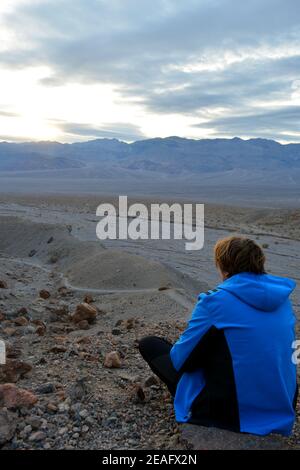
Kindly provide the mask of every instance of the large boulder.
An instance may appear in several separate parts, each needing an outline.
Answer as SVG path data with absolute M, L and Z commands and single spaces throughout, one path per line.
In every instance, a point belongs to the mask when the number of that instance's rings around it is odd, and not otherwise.
M 0 407 L 5 407 L 9 409 L 31 408 L 38 400 L 37 396 L 30 391 L 18 387 L 14 384 L 8 383 L 6 384 L 0 385 Z

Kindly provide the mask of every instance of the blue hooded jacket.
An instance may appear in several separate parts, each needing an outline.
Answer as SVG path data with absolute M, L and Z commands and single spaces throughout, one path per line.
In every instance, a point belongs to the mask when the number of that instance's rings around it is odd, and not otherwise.
M 213 416 L 224 413 L 232 405 L 231 401 L 235 401 L 237 431 L 263 435 L 273 432 L 287 435 L 291 433 L 295 418 L 296 376 L 296 365 L 292 362 L 295 319 L 289 297 L 296 285 L 293 280 L 265 274 L 240 273 L 226 280 L 215 289 L 199 296 L 187 328 L 172 348 L 170 353 L 172 362 L 176 370 L 182 372 L 177 388 L 174 403 L 177 422 L 195 422 L 194 416 L 195 403 L 202 404 L 206 395 Z M 228 352 L 227 365 L 233 373 L 223 380 L 221 376 L 225 373 L 218 360 L 213 359 L 209 362 L 209 355 L 214 356 L 219 343 L 214 342 L 212 347 L 204 348 L 204 343 L 209 344 L 209 335 L 211 331 L 218 332 L 219 338 L 221 334 Z M 215 375 L 212 380 L 210 370 L 215 367 Z M 231 380 L 232 387 L 226 387 Z M 222 397 L 223 384 L 225 392 Z

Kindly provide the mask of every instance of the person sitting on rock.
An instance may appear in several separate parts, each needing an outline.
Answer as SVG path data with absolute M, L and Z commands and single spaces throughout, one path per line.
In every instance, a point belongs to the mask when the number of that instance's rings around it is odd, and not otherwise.
M 217 242 L 214 250 L 216 265 L 223 281 L 213 290 L 200 294 L 186 329 L 174 345 L 162 338 L 151 336 L 143 338 L 139 343 L 140 353 L 155 374 L 166 384 L 174 398 L 175 417 L 178 422 L 185 422 L 207 426 L 213 426 L 234 431 L 262 435 L 273 432 L 289 436 L 294 425 L 297 394 L 296 365 L 294 347 L 294 337 L 295 318 L 289 297 L 296 285 L 294 281 L 286 278 L 271 275 L 264 272 L 265 256 L 261 248 L 251 239 L 240 237 L 228 237 Z

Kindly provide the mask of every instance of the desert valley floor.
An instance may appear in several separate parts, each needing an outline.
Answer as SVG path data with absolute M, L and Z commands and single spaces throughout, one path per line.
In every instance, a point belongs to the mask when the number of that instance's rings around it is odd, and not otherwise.
M 201 251 L 186 251 L 182 240 L 148 241 L 117 240 L 101 242 L 96 239 L 96 207 L 102 202 L 116 202 L 112 197 L 51 195 L 38 196 L 2 194 L 0 198 L 0 286 L 0 337 L 6 341 L 8 362 L 0 371 L 0 383 L 13 382 L 7 398 L 26 401 L 2 420 L 7 419 L 6 435 L 0 434 L 0 442 L 4 449 L 76 449 L 186 449 L 189 445 L 174 420 L 172 402 L 165 387 L 158 382 L 140 358 L 137 347 L 138 339 L 147 334 L 156 334 L 174 341 L 185 327 L 198 293 L 214 287 L 219 281 L 214 267 L 212 249 L 217 239 L 233 233 L 246 234 L 258 241 L 266 250 L 268 270 L 274 274 L 290 276 L 299 284 L 292 298 L 296 313 L 300 316 L 300 211 L 296 209 L 280 209 L 244 208 L 205 204 L 205 245 Z M 300 449 L 300 428 L 296 423 L 294 434 L 284 445 Z M 18 394 L 15 388 L 30 391 L 27 395 Z M 79 308 L 84 301 L 85 309 Z

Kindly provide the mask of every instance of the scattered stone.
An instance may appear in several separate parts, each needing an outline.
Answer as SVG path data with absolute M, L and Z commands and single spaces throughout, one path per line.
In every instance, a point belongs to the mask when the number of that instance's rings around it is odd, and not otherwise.
M 124 325 L 127 330 L 130 330 L 134 328 L 135 323 L 135 319 L 134 318 L 130 318 L 126 320 L 125 319 L 125 323 Z
M 58 410 L 58 408 L 56 404 L 51 402 L 50 401 L 47 405 L 47 410 L 53 413 L 56 413 Z
M 161 286 L 157 289 L 160 291 L 163 291 L 168 290 L 171 288 L 167 286 Z
M 32 370 L 32 366 L 29 364 L 19 360 L 15 359 L 7 359 L 6 364 L 0 365 L 0 383 L 15 383 L 21 378 L 22 378 Z
M 33 249 L 29 252 L 28 256 L 31 257 L 35 256 L 37 252 L 35 249 Z
M 97 313 L 97 309 L 93 306 L 87 303 L 83 303 L 78 305 L 77 305 L 75 313 L 73 314 L 71 318 L 74 323 L 78 323 L 82 321 L 82 320 L 86 320 L 90 323 L 91 323 L 96 320 Z
M 137 383 L 136 385 L 135 383 L 131 391 L 131 396 L 134 402 L 137 403 L 142 403 L 145 401 L 146 397 L 145 393 L 141 384 Z
M 41 431 L 36 431 L 30 435 L 29 440 L 31 442 L 39 442 L 45 439 L 46 439 L 47 436 L 46 433 L 45 433 Z
M 29 335 L 35 333 L 36 328 L 35 327 L 31 325 L 28 325 L 24 327 L 23 332 L 25 335 Z
M 89 304 L 94 302 L 94 301 L 93 297 L 89 294 L 87 294 L 84 298 L 84 303 L 85 303 Z
M 21 307 L 18 311 L 18 313 L 17 311 L 18 315 L 23 316 L 28 315 L 28 311 L 27 310 L 25 307 Z
M 29 323 L 26 317 L 22 316 L 20 316 L 14 319 L 14 324 L 18 326 L 25 326 Z
M 122 331 L 121 330 L 117 328 L 113 328 L 111 332 L 113 336 L 114 335 L 117 336 L 117 335 L 121 335 L 122 333 Z
M 0 446 L 10 441 L 13 437 L 15 433 L 17 427 L 17 423 L 16 416 L 15 414 L 5 409 L 0 411 Z
M 0 311 L 0 322 L 4 321 L 6 318 L 3 312 Z
M 31 427 L 31 430 L 37 430 L 41 427 L 42 423 L 42 421 L 40 417 L 36 416 L 30 416 L 26 419 L 26 423 Z
M 91 337 L 89 336 L 81 336 L 83 337 L 79 337 L 77 340 L 77 343 L 80 344 L 87 344 L 91 343 Z
M 16 328 L 10 327 L 5 328 L 3 329 L 3 333 L 8 336 L 14 336 L 17 332 Z
M 145 387 L 149 387 L 158 385 L 159 383 L 159 381 L 157 377 L 153 375 L 152 375 L 146 379 L 144 383 Z
M 39 336 L 44 336 L 46 332 L 46 326 L 44 325 L 40 325 L 36 327 L 35 333 Z
M 47 244 L 51 244 L 53 242 L 54 238 L 53 236 L 52 236 L 48 239 Z
M 66 352 L 67 350 L 68 349 L 64 346 L 60 345 L 56 345 L 49 349 L 49 352 L 57 354 Z
M 41 365 L 47 364 L 47 361 L 45 357 L 41 357 L 39 361 L 39 364 L 43 364 Z
M 49 258 L 49 263 L 54 264 L 56 264 L 58 261 L 60 257 L 58 253 L 52 253 L 50 257 Z
M 84 419 L 85 419 L 89 416 L 89 412 L 85 409 L 84 409 L 79 412 L 79 416 Z
M 63 297 L 67 296 L 67 295 L 71 294 L 71 291 L 66 288 L 68 287 L 62 286 L 58 288 L 58 294 Z
M 109 353 L 105 356 L 104 365 L 104 367 L 109 368 L 120 368 L 121 366 L 121 360 L 119 355 L 117 351 L 113 351 Z
M 52 383 L 48 382 L 50 383 L 47 383 L 43 384 L 36 388 L 35 392 L 39 394 L 51 394 L 56 392 L 56 386 Z
M 45 300 L 49 298 L 50 296 L 50 292 L 44 289 L 40 291 L 39 294 L 40 297 Z
M 7 289 L 8 287 L 7 282 L 3 280 L 0 280 L 0 288 L 3 289 Z
M 0 386 L 0 406 L 5 407 L 11 409 L 29 408 L 33 406 L 38 400 L 37 396 L 31 392 L 22 388 L 18 388 L 15 384 L 9 383 Z
M 62 436 L 63 435 L 67 434 L 68 432 L 68 428 L 66 427 L 61 427 L 63 428 L 59 429 L 58 434 Z
M 89 390 L 88 386 L 86 382 L 86 377 L 81 377 L 83 378 L 78 379 L 75 383 L 71 385 L 70 389 L 68 390 L 68 394 L 70 398 L 73 402 L 77 402 L 80 401 L 88 394 Z

